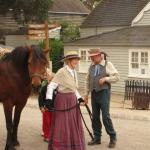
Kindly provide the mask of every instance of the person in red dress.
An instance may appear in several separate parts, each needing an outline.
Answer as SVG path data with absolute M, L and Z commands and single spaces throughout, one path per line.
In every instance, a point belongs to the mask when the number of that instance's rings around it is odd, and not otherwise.
M 45 79 L 42 83 L 42 87 L 38 98 L 39 106 L 40 109 L 42 113 L 42 132 L 43 140 L 46 142 L 48 142 L 50 136 L 50 132 L 52 117 L 52 113 L 47 110 L 49 109 L 46 109 L 45 105 L 45 103 L 46 95 L 48 82 L 49 84 L 51 80 L 52 80 L 53 76 L 48 69 L 47 72 L 45 76 Z

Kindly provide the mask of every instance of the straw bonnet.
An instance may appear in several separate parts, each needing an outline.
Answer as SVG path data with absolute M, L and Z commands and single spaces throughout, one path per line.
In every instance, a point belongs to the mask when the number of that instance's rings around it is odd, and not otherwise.
M 101 52 L 99 48 L 94 48 L 96 49 L 90 49 L 88 52 L 90 57 L 100 55 L 101 53 Z
M 67 51 L 64 56 L 62 60 L 65 61 L 66 60 L 75 58 L 80 59 L 80 58 L 77 51 L 71 50 L 69 51 Z

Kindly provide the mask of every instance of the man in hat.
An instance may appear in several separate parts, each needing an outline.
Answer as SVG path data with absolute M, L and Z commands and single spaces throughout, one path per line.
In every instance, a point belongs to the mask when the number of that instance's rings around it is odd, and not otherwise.
M 110 141 L 108 147 L 111 148 L 115 147 L 116 143 L 116 133 L 114 129 L 113 124 L 111 120 L 109 112 L 110 96 L 110 84 L 118 81 L 119 80 L 119 76 L 118 72 L 111 62 L 108 61 L 103 58 L 102 58 L 101 54 L 100 49 L 92 49 L 89 51 L 89 55 L 92 61 L 92 63 L 88 71 L 88 73 L 86 81 L 86 90 L 85 101 L 88 101 L 88 96 L 91 91 L 91 98 L 92 110 L 93 116 L 92 125 L 94 136 L 94 140 L 91 141 L 87 144 L 90 145 L 101 144 L 102 125 L 100 119 L 100 110 L 102 113 L 102 117 L 103 123 L 105 127 L 107 133 L 110 137 Z

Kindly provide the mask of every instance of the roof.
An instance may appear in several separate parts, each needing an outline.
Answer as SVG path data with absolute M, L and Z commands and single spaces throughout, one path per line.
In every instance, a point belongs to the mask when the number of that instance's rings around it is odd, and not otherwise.
M 80 0 L 54 0 L 52 6 L 49 10 L 49 12 L 60 13 L 70 13 L 85 14 L 89 14 L 90 11 L 88 10 Z
M 110 32 L 101 34 L 94 36 L 89 37 L 76 40 L 72 42 L 65 43 L 65 45 L 70 45 L 75 46 L 73 45 L 78 45 L 83 46 L 81 45 L 88 46 L 93 46 L 97 45 L 102 46 L 150 46 L 150 26 L 141 26 L 139 27 L 131 27 L 125 28 Z
M 103 0 L 91 13 L 85 20 L 85 21 L 82 23 L 81 28 L 91 27 L 116 26 L 126 26 L 131 25 L 132 21 L 140 12 L 146 5 L 149 1 L 150 0 Z

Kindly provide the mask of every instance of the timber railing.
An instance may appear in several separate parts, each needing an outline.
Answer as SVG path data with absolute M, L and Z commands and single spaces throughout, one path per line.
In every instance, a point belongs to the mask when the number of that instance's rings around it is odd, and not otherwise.
M 149 109 L 150 107 L 150 81 L 142 80 L 126 80 L 125 83 L 125 88 L 124 101 L 124 105 L 126 100 L 131 100 L 132 102 L 132 108 L 135 109 Z

